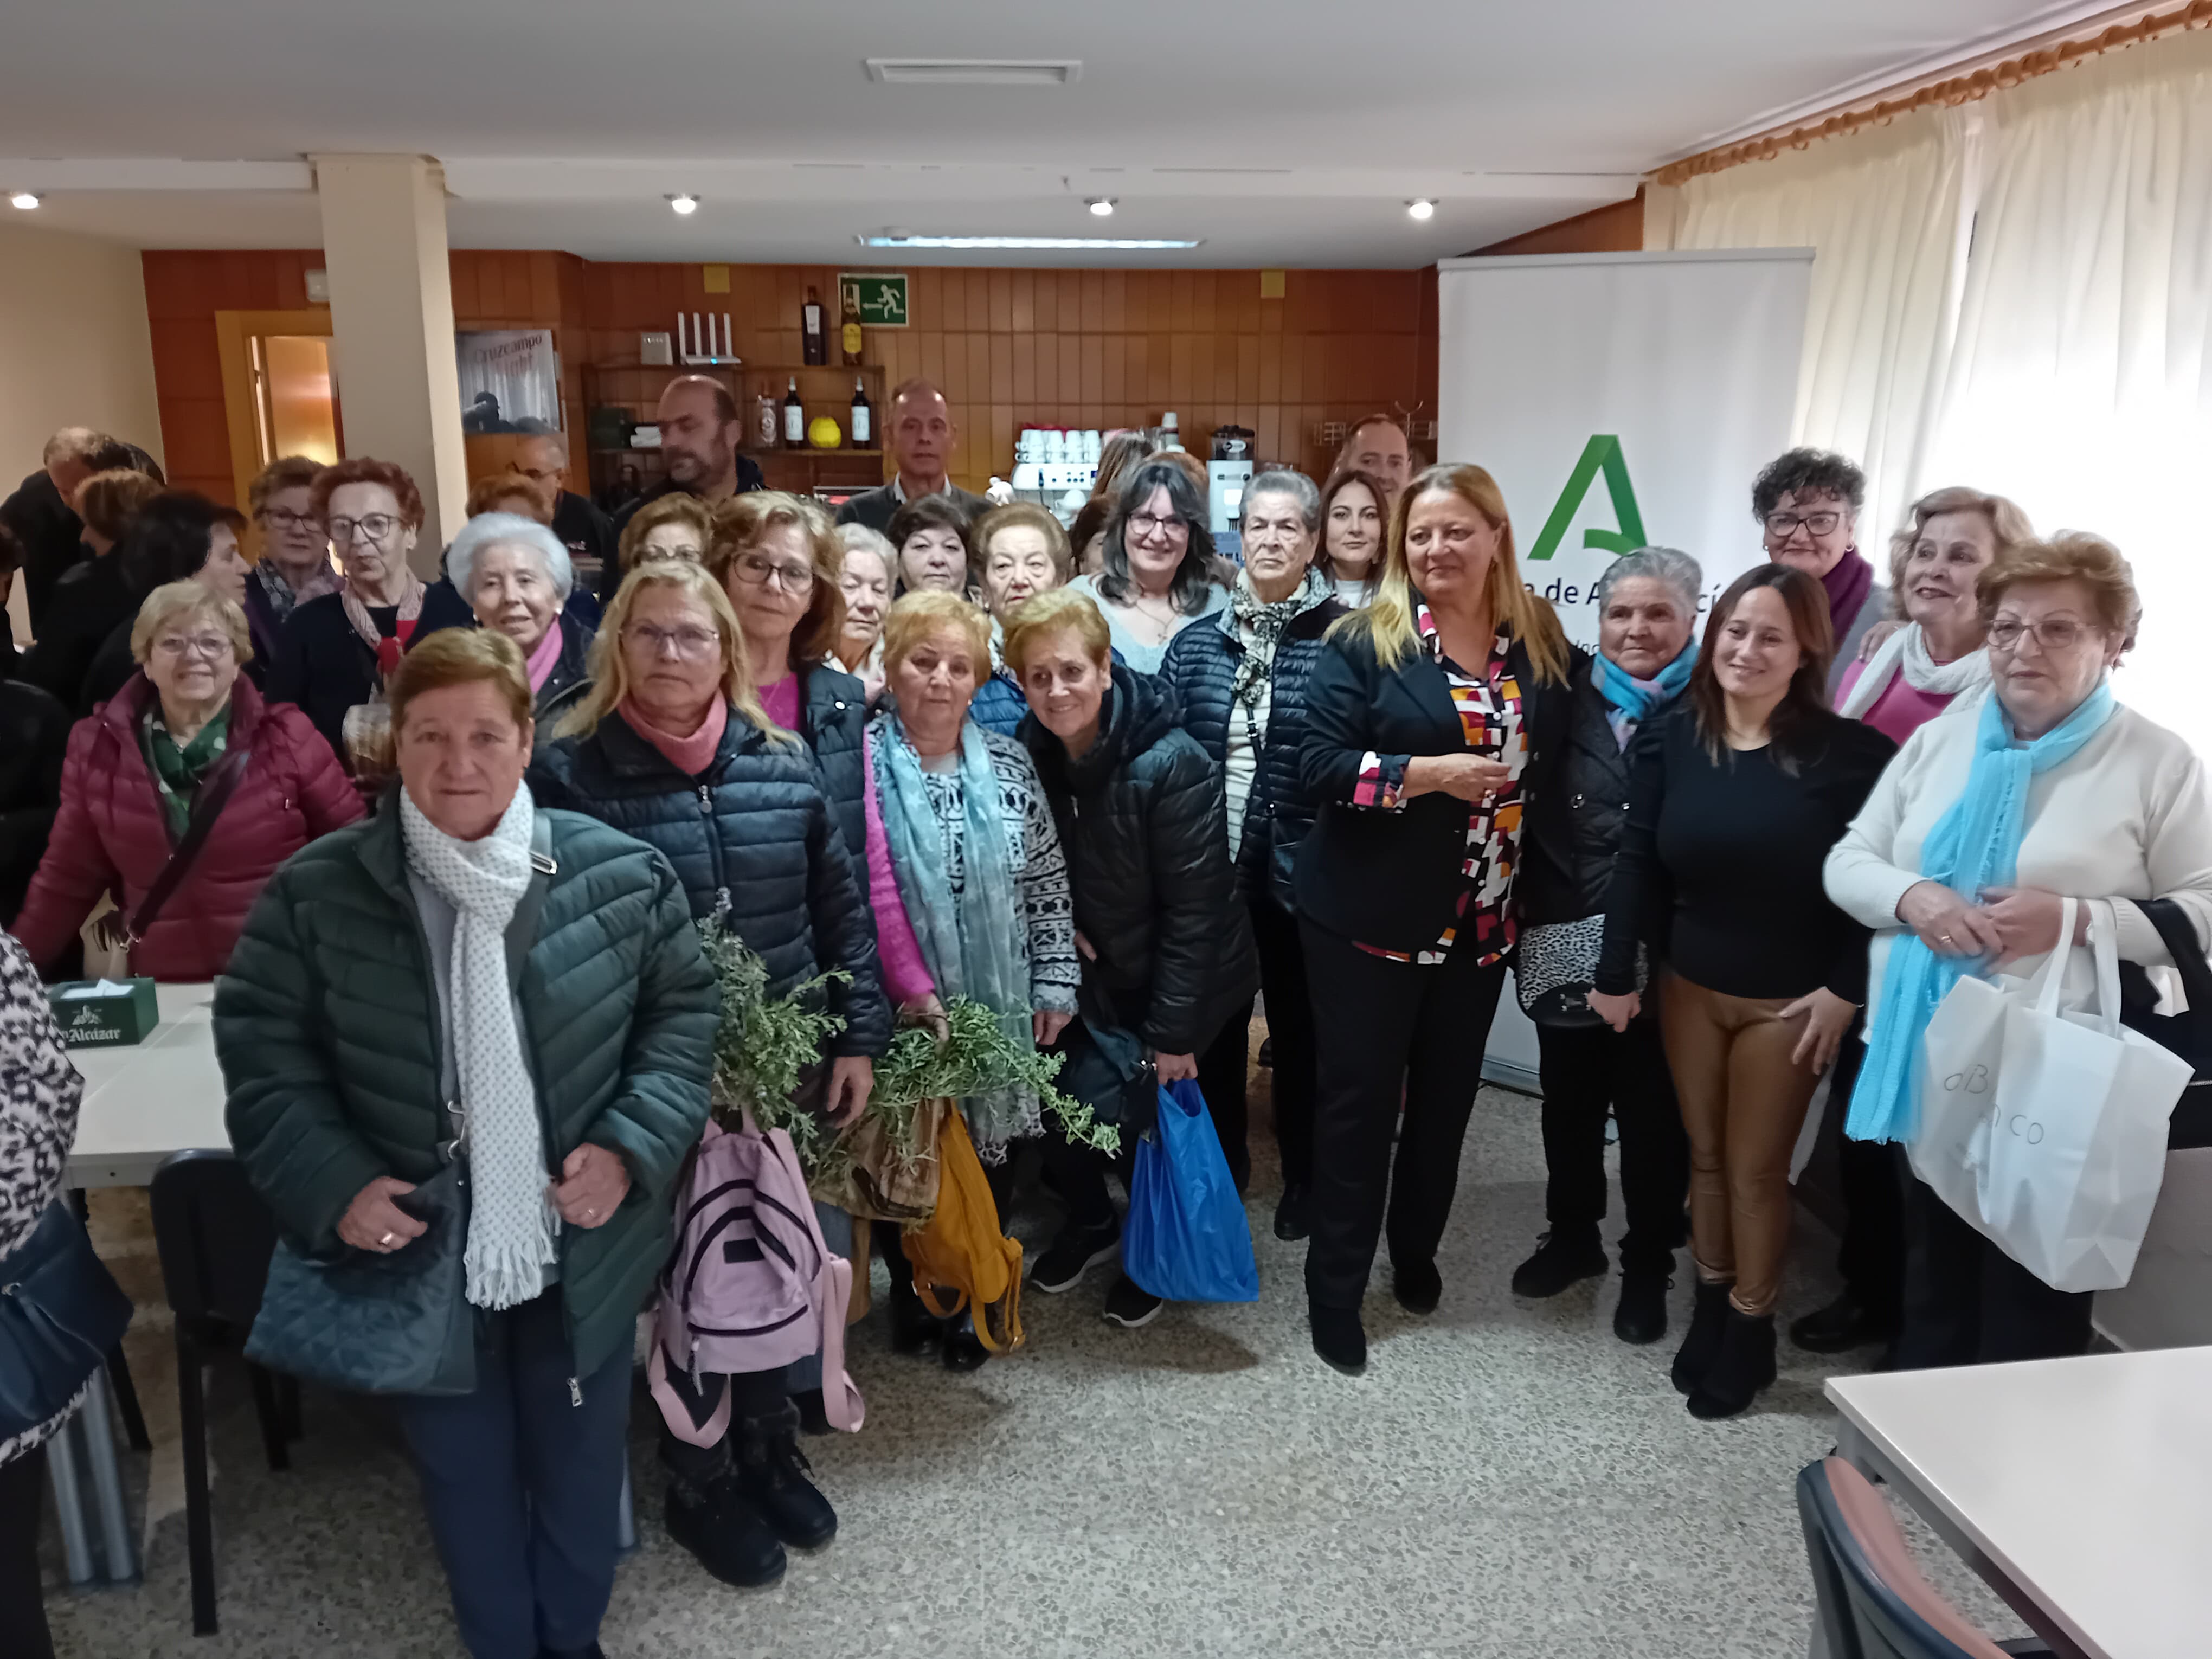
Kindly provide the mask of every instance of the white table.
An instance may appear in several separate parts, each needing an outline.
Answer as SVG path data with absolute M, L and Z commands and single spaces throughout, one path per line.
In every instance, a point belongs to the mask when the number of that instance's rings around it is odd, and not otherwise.
M 224 1119 L 225 1089 L 214 1050 L 211 1020 L 212 984 L 162 984 L 156 990 L 161 1021 L 145 1040 L 137 1045 L 71 1049 L 69 1056 L 87 1081 L 65 1182 L 72 1188 L 148 1185 L 160 1163 L 174 1151 L 199 1148 L 222 1149 L 229 1146 Z
M 1843 1414 L 1838 1451 L 1863 1471 L 1887 1480 L 2057 1653 L 2102 1659 L 2195 1659 L 2212 1650 L 2212 1346 L 1831 1379 L 1826 1391 Z

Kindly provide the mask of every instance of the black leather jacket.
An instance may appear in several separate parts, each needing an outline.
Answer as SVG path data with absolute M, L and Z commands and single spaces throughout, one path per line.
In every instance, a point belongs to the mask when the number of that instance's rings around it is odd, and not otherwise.
M 1608 706 L 1594 682 L 1594 659 L 1577 648 L 1570 676 L 1570 690 L 1547 789 L 1528 806 L 1521 866 L 1516 880 L 1520 919 L 1530 925 L 1576 921 L 1603 911 L 1625 823 L 1629 796 L 1629 755 L 1617 743 L 1607 717 Z

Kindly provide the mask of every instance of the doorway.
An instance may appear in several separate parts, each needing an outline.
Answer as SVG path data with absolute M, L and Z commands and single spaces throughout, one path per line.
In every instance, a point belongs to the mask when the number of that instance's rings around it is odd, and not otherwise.
M 343 453 L 343 416 L 331 352 L 330 312 L 321 307 L 287 312 L 217 312 L 216 317 L 236 504 L 246 507 L 252 481 L 270 460 L 296 453 L 329 465 Z M 257 531 L 248 556 L 258 556 Z

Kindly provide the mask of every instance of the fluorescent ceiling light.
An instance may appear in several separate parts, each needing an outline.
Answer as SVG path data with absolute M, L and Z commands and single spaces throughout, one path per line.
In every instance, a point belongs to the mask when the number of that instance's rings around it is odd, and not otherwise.
M 38 194 L 28 191 L 20 191 L 12 193 L 9 198 L 11 205 L 17 210 L 33 210 L 40 205 L 41 198 Z
M 1059 86 L 1071 84 L 1081 78 L 1082 63 L 1079 59 L 1049 60 L 961 58 L 870 58 L 865 60 L 869 78 L 880 83 L 934 86 Z
M 882 248 L 964 250 L 1187 250 L 1202 246 L 1201 240 L 1063 236 L 948 235 L 899 235 L 886 234 L 857 237 L 862 246 Z

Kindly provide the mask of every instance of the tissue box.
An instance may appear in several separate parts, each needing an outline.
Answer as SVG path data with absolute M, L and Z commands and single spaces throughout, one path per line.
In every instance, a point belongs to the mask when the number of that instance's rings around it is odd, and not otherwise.
M 108 982 L 127 988 L 109 994 L 87 994 L 99 981 L 65 981 L 48 988 L 50 1006 L 65 1046 L 71 1048 L 121 1046 L 140 1043 L 154 1029 L 159 1019 L 155 981 L 149 977 Z

